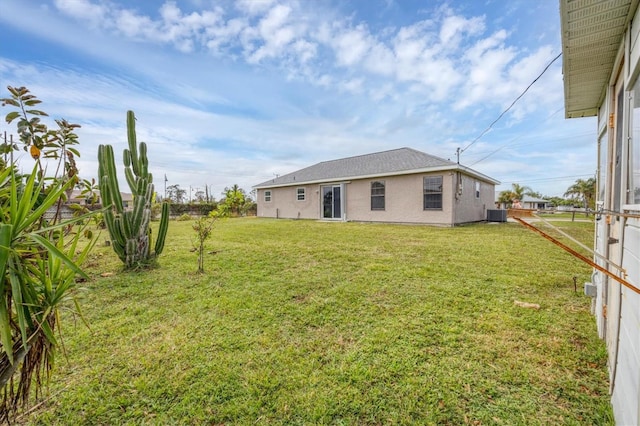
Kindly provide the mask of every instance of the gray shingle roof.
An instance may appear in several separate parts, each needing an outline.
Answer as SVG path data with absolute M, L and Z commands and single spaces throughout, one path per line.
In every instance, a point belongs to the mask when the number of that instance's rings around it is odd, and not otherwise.
M 424 171 L 428 169 L 454 169 L 458 167 L 456 163 L 409 148 L 401 148 L 387 151 L 351 157 L 318 163 L 309 167 L 269 180 L 254 186 L 256 188 L 293 185 L 314 182 L 324 182 L 373 176 L 399 174 L 407 173 L 413 171 Z

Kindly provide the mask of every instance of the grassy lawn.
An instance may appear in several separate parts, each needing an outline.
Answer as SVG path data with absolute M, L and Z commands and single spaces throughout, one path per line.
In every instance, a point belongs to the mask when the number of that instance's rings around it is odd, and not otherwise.
M 95 249 L 88 269 L 95 278 L 86 284 L 81 303 L 91 330 L 69 315 L 63 323 L 67 358 L 59 357 L 50 388 L 50 399 L 20 420 L 24 423 L 49 425 L 92 424 L 513 424 L 611 424 L 604 344 L 596 336 L 594 319 L 589 312 L 590 299 L 582 295 L 581 285 L 589 279 L 590 268 L 518 224 L 485 224 L 454 228 L 256 219 L 235 219 L 218 223 L 209 250 L 205 274 L 196 274 L 196 254 L 190 251 L 193 232 L 190 222 L 172 222 L 160 268 L 144 273 L 122 273 L 116 258 L 105 246 Z M 568 232 L 577 232 L 590 245 L 592 224 L 565 223 Z M 514 300 L 541 304 L 539 311 L 515 306 Z M 574 293 L 574 275 L 578 277 L 578 293 Z

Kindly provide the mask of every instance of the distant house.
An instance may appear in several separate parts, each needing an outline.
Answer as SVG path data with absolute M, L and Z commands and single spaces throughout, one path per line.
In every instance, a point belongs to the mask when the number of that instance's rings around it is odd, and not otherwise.
M 597 117 L 597 126 L 593 130 L 598 160 L 596 202 L 597 217 L 602 220 L 595 221 L 594 260 L 598 267 L 593 269 L 590 282 L 585 287 L 585 291 L 594 297 L 592 307 L 600 337 L 606 342 L 612 404 L 616 425 L 640 425 L 640 258 L 640 134 L 640 24 L 639 0 L 593 1 L 578 1 L 560 0 L 565 106 L 565 117 L 570 118 L 590 116 Z
M 84 206 L 90 204 L 86 196 L 82 194 L 82 191 L 78 190 L 73 190 L 70 197 L 67 202 L 69 204 L 78 204 Z M 130 193 L 120 192 L 124 209 L 133 209 L 133 195 Z M 97 198 L 94 204 L 101 204 L 100 190 L 95 191 Z
M 86 196 L 82 194 L 80 190 L 72 190 L 68 199 L 63 205 L 59 206 L 56 204 L 48 209 L 44 215 L 45 219 L 49 220 L 53 218 L 58 210 L 59 217 L 63 219 L 70 219 L 76 212 L 73 207 L 74 204 L 82 206 L 92 210 L 102 207 L 101 203 L 100 192 L 96 190 L 97 200 L 92 204 L 88 201 Z M 132 210 L 133 206 L 133 195 L 130 193 L 125 193 L 121 192 L 121 196 L 123 201 L 123 207 L 127 210 Z
M 462 165 L 409 148 L 401 148 L 393 150 L 323 162 L 253 186 L 257 191 L 258 217 L 378 222 L 419 223 L 449 226 L 486 220 L 487 210 L 494 207 L 494 188 L 498 181 Z
M 537 198 L 526 195 L 524 195 L 521 201 L 522 207 L 525 209 L 540 210 L 544 210 L 548 208 L 551 203 L 547 200 Z
M 527 195 L 524 195 L 520 203 L 522 209 L 537 210 L 545 210 L 551 207 L 552 202 L 547 200 L 541 199 Z M 509 203 L 504 203 L 499 201 L 502 191 L 495 191 L 495 202 L 496 208 L 502 209 L 506 209 L 510 207 Z

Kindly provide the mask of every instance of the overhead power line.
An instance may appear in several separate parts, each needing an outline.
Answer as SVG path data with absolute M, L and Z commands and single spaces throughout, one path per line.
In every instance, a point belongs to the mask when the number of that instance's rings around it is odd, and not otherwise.
M 531 182 L 556 181 L 562 181 L 572 179 L 580 178 L 593 177 L 593 173 L 591 174 L 574 175 L 566 176 L 560 176 L 543 178 L 531 179 L 522 180 L 511 182 L 501 182 L 503 185 L 515 183 L 527 183 Z
M 519 140 L 525 136 L 524 134 L 520 134 L 520 135 L 513 139 L 509 142 L 501 146 L 496 149 L 470 165 L 470 168 L 476 164 L 481 162 L 495 154 L 508 146 L 512 146 Z M 553 117 L 563 109 L 562 107 L 556 111 L 546 118 L 541 124 L 545 123 Z
M 483 136 L 514 106 L 527 92 L 545 73 L 555 61 L 561 57 L 562 53 L 559 53 L 543 70 L 524 90 L 492 123 L 471 142 L 463 149 L 458 148 L 457 153 L 459 161 L 459 154 L 465 151 L 479 140 Z

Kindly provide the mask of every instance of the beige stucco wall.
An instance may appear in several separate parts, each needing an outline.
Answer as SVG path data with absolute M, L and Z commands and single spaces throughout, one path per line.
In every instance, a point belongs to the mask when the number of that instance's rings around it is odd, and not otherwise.
M 449 172 L 444 173 L 424 174 L 397 176 L 374 179 L 366 179 L 354 181 L 347 185 L 346 192 L 346 206 L 347 220 L 357 221 L 423 223 L 443 225 L 449 225 L 453 223 L 451 195 L 453 183 L 453 173 Z M 423 210 L 423 178 L 430 175 L 443 177 L 443 210 Z M 372 181 L 385 181 L 385 210 L 371 210 L 371 185 Z
M 486 220 L 486 208 L 493 208 L 494 185 L 480 181 L 480 198 L 475 197 L 475 179 L 462 174 L 462 194 L 458 197 L 454 196 L 457 173 L 448 171 L 436 173 L 396 176 L 372 179 L 365 179 L 343 182 L 344 211 L 346 220 L 353 221 L 379 222 L 420 223 L 449 226 L 457 224 Z M 306 201 L 298 201 L 296 196 L 298 187 L 271 188 L 272 196 L 270 203 L 264 201 L 264 189 L 258 189 L 258 217 L 314 219 L 321 219 L 321 202 L 320 197 L 321 185 L 305 185 L 306 193 Z M 423 177 L 430 176 L 443 176 L 443 205 L 441 210 L 423 210 Z M 385 210 L 371 210 L 371 185 L 372 181 L 385 181 Z
M 270 189 L 272 194 L 270 202 L 265 202 L 265 189 L 258 189 L 257 194 L 257 216 L 260 217 L 303 219 L 320 219 L 319 185 L 302 185 L 300 186 L 274 188 Z M 305 201 L 297 201 L 297 188 L 305 188 Z
M 461 174 L 462 182 L 462 193 L 454 200 L 455 210 L 455 224 L 461 224 L 486 220 L 487 216 L 486 209 L 494 209 L 495 185 L 484 182 L 467 175 Z M 476 199 L 476 182 L 479 182 L 480 196 Z

